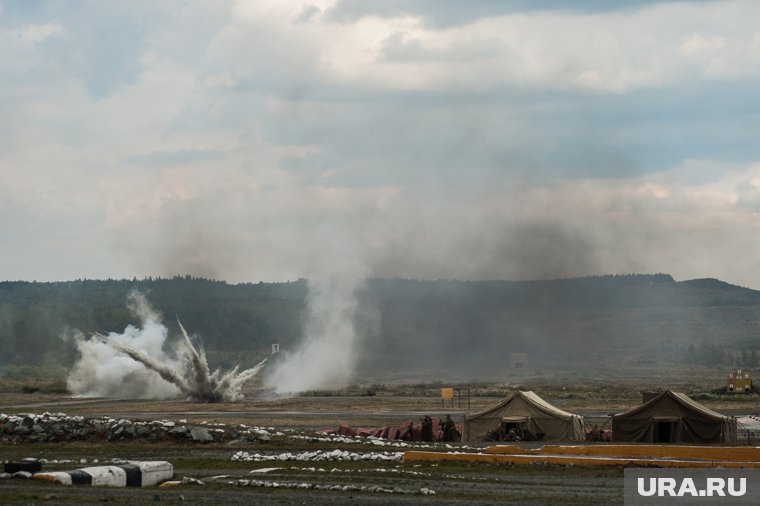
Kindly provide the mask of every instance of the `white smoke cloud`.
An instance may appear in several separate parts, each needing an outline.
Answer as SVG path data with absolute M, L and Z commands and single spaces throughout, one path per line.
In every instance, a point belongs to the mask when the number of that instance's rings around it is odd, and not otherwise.
M 158 399 L 175 398 L 180 395 L 180 390 L 174 385 L 163 380 L 158 374 L 99 340 L 87 339 L 81 332 L 75 336 L 76 344 L 80 357 L 71 370 L 67 379 L 68 388 L 72 395 L 90 397 L 145 398 Z M 184 369 L 184 365 L 173 351 L 165 351 L 168 334 L 168 328 L 161 323 L 159 315 L 151 308 L 143 295 L 133 290 L 129 295 L 129 309 L 141 320 L 140 328 L 130 325 L 120 334 L 112 332 L 108 335 L 108 339 L 116 339 L 174 368 L 181 374 Z
M 354 325 L 354 319 L 357 307 L 356 291 L 362 284 L 354 277 L 334 277 L 329 279 L 309 280 L 308 285 L 308 304 L 304 332 L 304 340 L 296 351 L 286 355 L 285 359 L 276 366 L 265 381 L 266 385 L 279 393 L 293 393 L 322 388 L 332 388 L 344 386 L 354 375 L 356 362 L 358 338 Z
M 312 230 L 306 240 L 310 243 L 311 261 L 311 273 L 308 282 L 307 306 L 303 321 L 303 339 L 295 350 L 281 350 L 284 356 L 265 377 L 263 384 L 281 394 L 302 392 L 308 390 L 343 387 L 354 378 L 361 337 L 355 326 L 358 304 L 357 296 L 368 274 L 367 259 L 358 232 L 362 223 L 340 220 L 332 223 L 323 222 Z
M 258 375 L 267 361 L 268 356 L 252 368 L 240 370 L 239 365 L 225 371 L 218 369 L 211 372 L 203 348 L 194 344 L 182 325 L 178 322 L 184 338 L 167 346 L 168 329 L 160 321 L 160 315 L 151 308 L 144 296 L 136 291 L 129 293 L 129 308 L 142 322 L 141 329 L 129 325 L 122 334 L 112 333 L 108 335 L 93 333 L 88 341 L 80 331 L 75 338 L 80 357 L 67 379 L 68 388 L 74 395 L 131 398 L 171 398 L 183 395 L 189 400 L 201 402 L 233 402 L 243 399 L 242 387 Z

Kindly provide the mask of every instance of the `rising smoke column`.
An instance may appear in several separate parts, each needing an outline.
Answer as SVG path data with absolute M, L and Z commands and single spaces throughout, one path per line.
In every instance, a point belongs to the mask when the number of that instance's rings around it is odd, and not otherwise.
M 313 389 L 337 387 L 344 386 L 352 377 L 355 371 L 357 348 L 357 337 L 354 325 L 354 319 L 358 303 L 356 293 L 362 283 L 352 276 L 335 277 L 308 281 L 308 298 L 307 313 L 304 325 L 304 340 L 298 349 L 288 355 L 272 371 L 265 380 L 265 384 L 279 393 L 295 393 Z

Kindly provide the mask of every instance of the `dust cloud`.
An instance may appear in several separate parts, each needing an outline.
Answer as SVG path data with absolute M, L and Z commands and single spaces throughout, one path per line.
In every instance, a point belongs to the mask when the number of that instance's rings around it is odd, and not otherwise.
M 94 333 L 89 341 L 80 333 L 76 338 L 76 345 L 80 355 L 67 380 L 68 389 L 75 395 L 132 398 L 163 399 L 184 396 L 189 400 L 200 402 L 233 402 L 243 398 L 242 387 L 250 380 L 257 376 L 266 363 L 267 357 L 254 367 L 242 371 L 236 366 L 225 372 L 218 370 L 211 372 L 203 348 L 194 345 L 182 324 L 178 321 L 184 339 L 167 344 L 168 329 L 160 321 L 160 317 L 148 304 L 144 296 L 138 292 L 134 291 L 129 294 L 130 308 L 141 320 L 141 327 L 128 326 L 122 334 L 112 333 L 108 335 Z

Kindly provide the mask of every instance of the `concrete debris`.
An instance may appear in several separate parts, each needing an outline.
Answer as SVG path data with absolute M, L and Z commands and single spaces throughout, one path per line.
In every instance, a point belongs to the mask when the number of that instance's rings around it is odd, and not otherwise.
M 232 456 L 232 461 L 343 461 L 401 461 L 403 456 L 403 452 L 367 452 L 359 453 L 336 449 L 332 451 L 323 451 L 271 454 L 261 454 L 257 453 L 251 454 L 244 451 L 239 451 Z
M 442 443 L 409 442 L 379 438 L 374 436 L 342 436 L 330 434 L 325 434 L 325 431 L 321 431 L 314 435 L 289 435 L 290 438 L 308 440 L 311 442 L 323 442 L 347 444 L 353 444 L 377 446 L 411 449 L 453 448 L 450 444 Z M 479 449 L 466 445 L 461 445 L 457 444 L 456 448 L 460 449 L 475 450 Z
M 186 421 L 177 422 L 165 420 L 148 421 L 121 419 L 106 417 L 84 419 L 80 416 L 69 416 L 64 413 L 54 413 L 47 412 L 40 414 L 13 415 L 0 414 L 0 441 L 18 443 L 86 441 L 104 441 L 141 440 L 145 441 L 178 440 L 201 443 L 238 441 L 263 443 L 271 441 L 274 431 L 263 428 L 243 425 L 205 424 L 187 425 Z
M 329 473 L 376 473 L 403 474 L 417 476 L 432 476 L 431 473 L 392 468 L 357 469 L 346 469 L 332 468 L 329 471 L 323 468 L 319 468 L 309 467 L 310 468 L 292 466 L 288 469 L 295 471 L 306 472 Z M 250 471 L 249 474 L 262 473 L 277 470 L 282 468 L 264 468 Z
M 190 431 L 190 436 L 193 441 L 205 443 L 208 442 L 213 442 L 214 440 L 213 436 L 211 436 L 208 430 L 202 427 L 193 427 Z
M 349 492 L 379 493 L 388 494 L 399 494 L 410 495 L 414 494 L 431 495 L 435 495 L 435 491 L 428 488 L 422 488 L 418 490 L 411 490 L 398 487 L 389 488 L 377 485 L 369 486 L 330 484 L 318 484 L 302 482 L 283 482 L 256 480 L 240 479 L 232 483 L 237 486 L 266 487 L 264 488 L 281 488 Z

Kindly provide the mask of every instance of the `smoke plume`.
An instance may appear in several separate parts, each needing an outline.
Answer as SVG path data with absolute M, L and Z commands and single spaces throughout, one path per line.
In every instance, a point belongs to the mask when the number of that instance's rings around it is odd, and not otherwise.
M 362 284 L 352 277 L 336 278 L 308 281 L 308 304 L 304 330 L 304 340 L 298 349 L 287 355 L 284 360 L 277 365 L 266 379 L 265 384 L 279 393 L 298 392 L 314 389 L 344 386 L 351 378 L 355 371 L 358 337 L 353 323 L 357 307 L 356 291 Z
M 149 398 L 162 399 L 179 397 L 181 390 L 173 383 L 165 381 L 161 376 L 100 339 L 88 339 L 80 333 L 74 337 L 80 357 L 70 372 L 67 381 L 68 390 L 76 396 L 118 397 L 123 398 Z M 137 292 L 130 292 L 128 307 L 140 321 L 140 328 L 129 324 L 122 334 L 110 333 L 108 339 L 117 339 L 122 343 L 178 371 L 182 369 L 182 363 L 172 354 L 164 350 L 168 335 L 168 330 L 160 321 L 159 315 L 152 310 L 143 295 Z
M 238 365 L 225 372 L 220 370 L 210 371 L 203 348 L 196 347 L 178 319 L 183 339 L 168 346 L 166 341 L 169 330 L 160 322 L 160 316 L 151 309 L 143 295 L 133 291 L 129 296 L 129 307 L 142 321 L 141 329 L 129 325 L 122 334 L 111 333 L 107 335 L 93 332 L 91 340 L 86 340 L 81 333 L 76 338 L 76 344 L 81 357 L 72 370 L 67 381 L 69 389 L 74 395 L 132 398 L 172 398 L 182 395 L 190 400 L 204 402 L 233 402 L 243 398 L 242 387 L 259 373 L 266 362 L 266 358 L 252 368 L 240 371 Z

